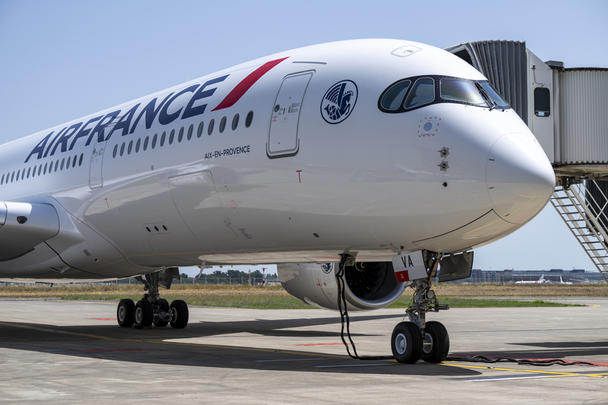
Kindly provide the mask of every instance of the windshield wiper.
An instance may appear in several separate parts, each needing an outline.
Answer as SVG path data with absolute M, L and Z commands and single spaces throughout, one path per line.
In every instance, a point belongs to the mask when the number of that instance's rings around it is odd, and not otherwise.
M 486 101 L 488 105 L 490 111 L 497 107 L 497 105 L 486 92 L 483 88 L 479 83 L 475 82 L 475 85 L 482 95 L 482 96 Z

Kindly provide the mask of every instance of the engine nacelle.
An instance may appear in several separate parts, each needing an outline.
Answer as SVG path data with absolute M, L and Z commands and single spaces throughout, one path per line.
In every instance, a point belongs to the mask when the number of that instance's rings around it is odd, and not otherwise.
M 349 310 L 365 310 L 378 309 L 389 305 L 400 297 L 407 283 L 398 283 L 391 262 L 359 262 L 352 266 L 345 267 L 345 296 L 349 306 Z M 338 309 L 338 288 L 335 273 L 338 263 L 332 263 L 318 264 L 307 263 L 303 264 L 281 264 L 277 265 L 278 274 L 283 286 L 288 293 L 308 304 L 331 309 Z

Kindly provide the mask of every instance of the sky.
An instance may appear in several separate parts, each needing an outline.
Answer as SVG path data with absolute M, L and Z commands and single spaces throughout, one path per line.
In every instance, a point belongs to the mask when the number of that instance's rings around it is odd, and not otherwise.
M 608 1 L 407 1 L 237 1 L 158 1 L 154 0 L 112 1 L 56 1 L 0 0 L 0 143 L 181 83 L 226 67 L 268 54 L 307 45 L 338 40 L 362 38 L 398 38 L 422 42 L 443 48 L 463 42 L 496 39 L 526 41 L 527 47 L 543 60 L 562 60 L 567 67 L 584 66 L 608 67 Z M 536 218 L 508 237 L 476 250 L 474 267 L 485 269 L 520 269 L 581 268 L 593 270 L 593 264 L 549 204 Z

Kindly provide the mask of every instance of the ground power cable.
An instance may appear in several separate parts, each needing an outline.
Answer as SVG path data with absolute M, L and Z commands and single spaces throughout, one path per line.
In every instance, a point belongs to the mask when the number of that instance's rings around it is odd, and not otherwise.
M 520 359 L 509 357 L 489 357 L 481 355 L 475 355 L 471 356 L 450 356 L 445 360 L 450 361 L 468 362 L 481 363 L 491 363 L 489 364 L 504 362 L 515 363 L 519 365 L 538 366 L 551 366 L 555 365 L 566 366 L 580 365 L 589 366 L 597 366 L 593 363 L 584 361 L 569 361 L 561 359 Z
M 342 253 L 340 262 L 335 272 L 335 275 L 337 283 L 338 307 L 340 313 L 341 323 L 341 329 L 340 336 L 348 354 L 352 359 L 361 360 L 381 360 L 394 359 L 394 356 L 362 356 L 358 355 L 355 344 L 352 338 L 350 330 L 350 320 L 345 293 L 345 272 L 348 255 Z M 346 341 L 345 334 L 345 328 L 346 330 L 346 337 L 348 338 L 348 342 Z M 353 350 L 351 354 L 349 343 Z

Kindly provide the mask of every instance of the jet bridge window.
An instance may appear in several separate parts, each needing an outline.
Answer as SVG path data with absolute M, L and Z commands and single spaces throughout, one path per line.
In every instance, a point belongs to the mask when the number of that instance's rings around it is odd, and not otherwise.
M 535 115 L 539 117 L 550 117 L 550 93 L 549 89 L 537 87 L 534 91 L 534 103 Z

